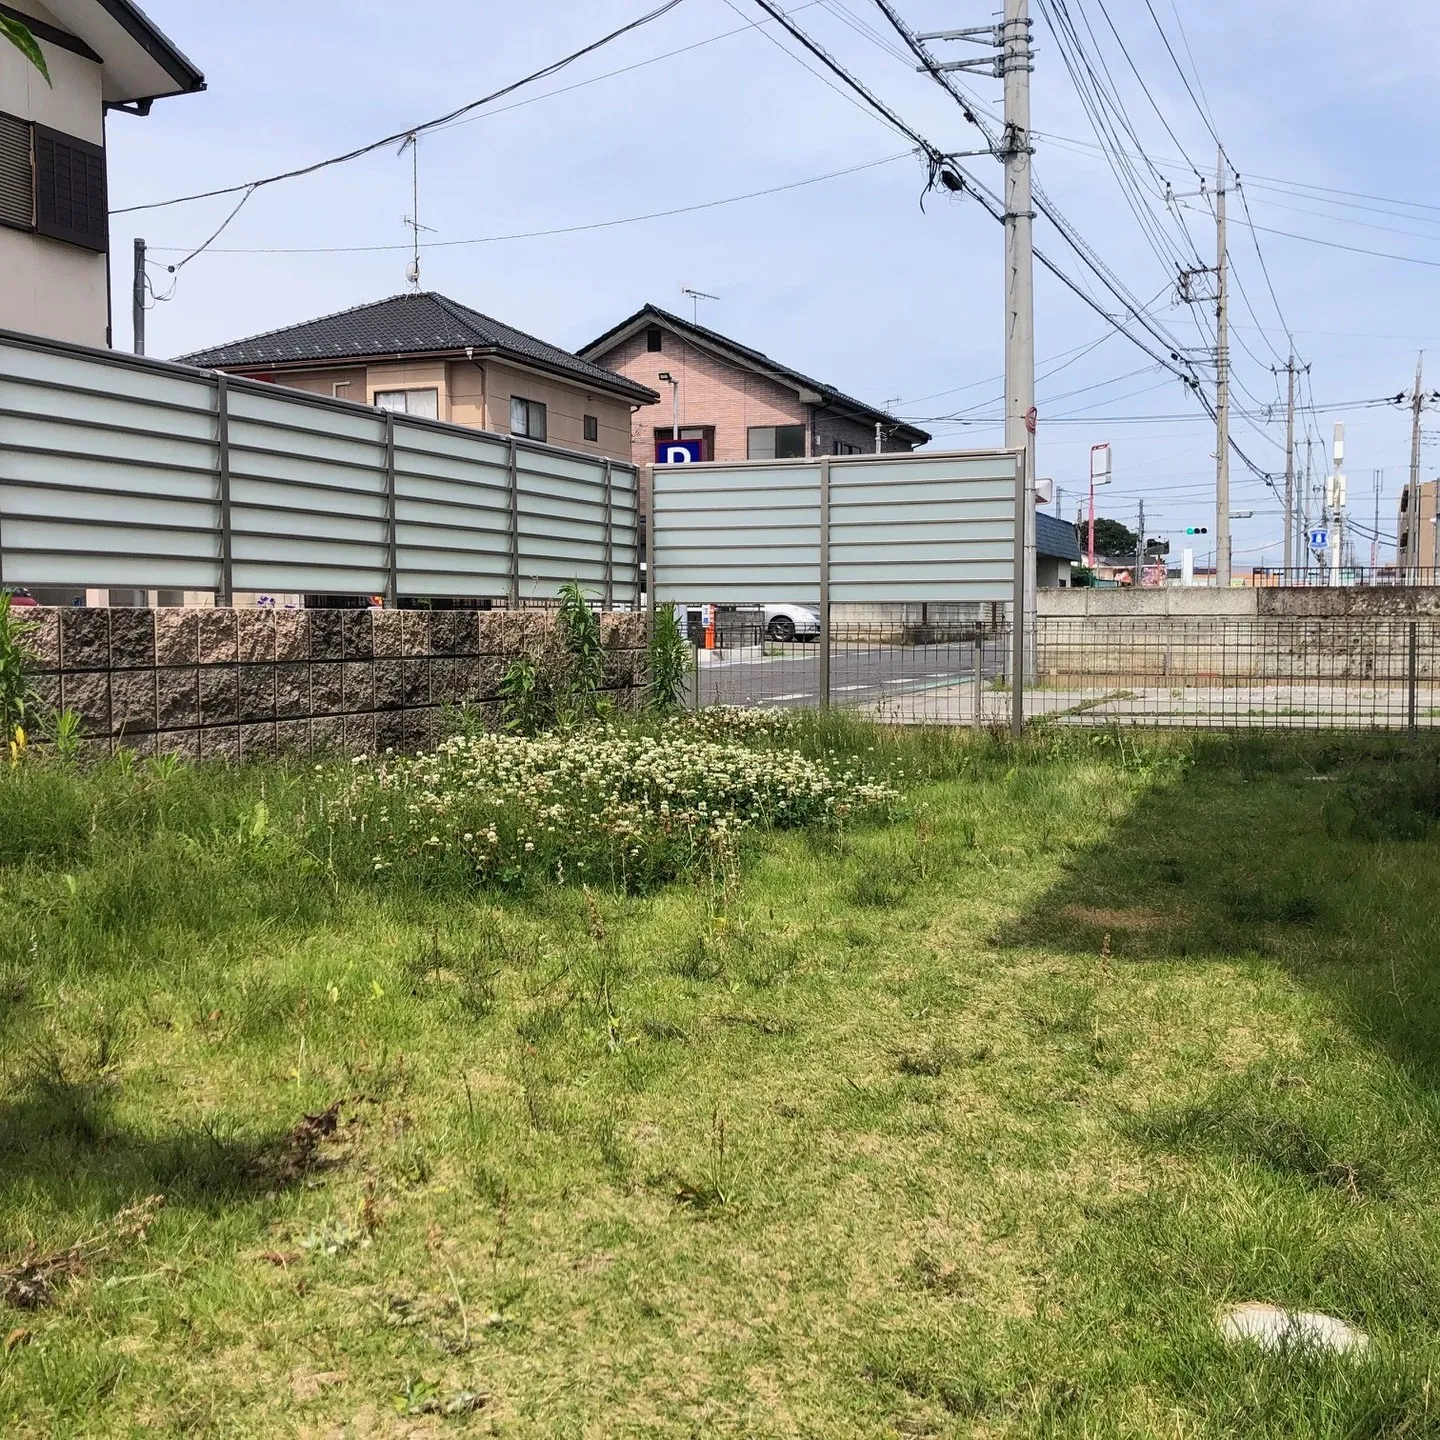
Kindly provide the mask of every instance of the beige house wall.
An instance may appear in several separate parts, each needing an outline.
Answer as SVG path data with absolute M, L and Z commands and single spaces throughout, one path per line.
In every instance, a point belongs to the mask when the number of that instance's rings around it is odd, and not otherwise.
M 1400 538 L 1398 562 L 1403 567 L 1430 570 L 1440 567 L 1440 526 L 1435 522 L 1440 509 L 1440 480 L 1421 481 L 1414 493 L 1407 484 L 1408 507 L 1398 513 L 1397 534 Z
M 272 372 L 276 384 L 330 397 L 337 382 L 349 381 L 338 397 L 373 406 L 377 391 L 430 388 L 438 391 L 438 418 L 454 424 L 508 435 L 512 395 L 546 405 L 549 444 L 628 462 L 631 455 L 631 405 L 627 401 L 493 359 L 449 361 L 439 359 L 350 365 Z M 584 416 L 596 416 L 599 438 L 592 442 L 584 439 Z
M 108 342 L 108 297 L 106 256 L 81 247 L 0 226 L 0 327 L 64 341 L 102 347 Z M 42 46 L 53 84 L 49 85 L 12 45 L 0 45 L 0 110 L 100 145 L 105 142 L 100 65 L 43 41 Z M 63 29 L 42 5 L 22 0 L 12 7 Z
M 490 430 L 509 434 L 510 400 L 515 396 L 547 405 L 548 442 L 566 448 L 629 461 L 631 454 L 631 406 L 627 401 L 570 385 L 540 374 L 494 360 L 486 360 L 484 366 Z M 598 441 L 586 442 L 583 433 L 583 416 L 594 415 L 598 422 Z M 642 407 L 641 413 L 655 414 L 657 406 Z

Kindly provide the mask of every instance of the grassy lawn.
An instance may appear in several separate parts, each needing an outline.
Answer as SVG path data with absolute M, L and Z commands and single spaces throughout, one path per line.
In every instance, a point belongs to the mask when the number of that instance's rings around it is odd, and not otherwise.
M 644 896 L 532 883 L 513 891 L 358 872 L 301 843 L 327 779 L 310 772 L 108 768 L 84 776 L 29 764 L 0 779 L 0 1271 L 39 1290 L 1 1310 L 0 1429 L 5 1436 L 498 1434 L 512 1436 L 1426 1436 L 1440 1434 L 1430 1375 L 1440 1357 L 1440 982 L 1440 750 L 1383 740 L 1269 737 L 1254 741 L 1041 733 L 1018 748 L 986 737 L 815 731 L 803 745 L 852 747 L 906 778 L 894 820 L 768 835 Z M 1361 1361 L 1227 1349 L 1215 1336 L 1216 1307 L 1253 1298 L 1333 1312 L 1373 1337 Z M 132 1208 L 164 1196 L 149 1225 Z

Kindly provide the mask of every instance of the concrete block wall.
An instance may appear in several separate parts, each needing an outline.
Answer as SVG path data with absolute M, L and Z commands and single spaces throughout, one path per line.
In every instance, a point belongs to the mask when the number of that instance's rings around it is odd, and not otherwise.
M 36 621 L 30 643 L 40 656 L 34 680 L 43 711 L 76 710 L 88 742 L 102 747 L 234 761 L 272 756 L 421 748 L 433 741 L 444 705 L 470 704 L 498 725 L 500 681 L 513 658 L 527 653 L 543 668 L 559 669 L 565 661 L 555 616 L 550 610 L 439 611 L 37 608 L 24 618 Z M 606 692 L 622 710 L 639 706 L 645 680 L 645 616 L 619 612 L 602 617 Z

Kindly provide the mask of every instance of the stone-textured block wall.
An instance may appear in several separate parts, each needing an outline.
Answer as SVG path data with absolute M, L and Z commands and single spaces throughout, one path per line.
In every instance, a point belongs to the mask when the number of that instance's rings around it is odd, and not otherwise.
M 87 739 L 106 746 L 236 761 L 280 754 L 422 748 L 434 738 L 442 706 L 468 704 L 498 724 L 500 681 L 513 658 L 529 653 L 542 668 L 563 665 L 563 649 L 552 611 L 436 611 L 39 608 L 24 617 L 37 623 L 31 642 L 41 659 L 34 679 L 43 710 L 77 711 Z M 619 612 L 601 617 L 606 656 L 604 687 L 620 709 L 638 706 L 644 682 L 645 616 Z

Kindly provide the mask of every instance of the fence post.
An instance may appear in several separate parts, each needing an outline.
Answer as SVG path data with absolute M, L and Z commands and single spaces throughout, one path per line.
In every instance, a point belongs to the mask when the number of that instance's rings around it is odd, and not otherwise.
M 508 602 L 511 608 L 518 608 L 520 595 L 519 518 L 519 487 L 517 445 L 513 434 L 508 440 L 507 475 L 509 512 L 508 557 L 509 574 L 508 579 Z
M 396 478 L 394 412 L 387 409 L 384 413 L 384 472 L 386 507 L 386 528 L 387 564 L 384 600 L 385 609 L 398 608 L 398 567 Z
M 1416 737 L 1417 723 L 1418 659 L 1418 621 L 1410 620 L 1408 628 L 1407 702 L 1407 718 L 1409 735 L 1412 740 Z
M 972 654 L 973 696 L 973 728 L 978 731 L 982 728 L 983 662 L 983 640 L 976 638 L 971 645 Z
M 700 664 L 699 660 L 700 648 L 693 640 L 690 641 L 692 652 L 692 664 L 691 669 L 693 697 L 693 709 L 697 714 L 701 708 Z
M 828 709 L 830 704 L 831 657 L 830 590 L 830 458 L 824 455 L 820 458 L 819 497 L 819 655 L 819 701 L 821 709 Z
M 225 607 L 233 605 L 233 541 L 231 499 L 231 464 L 229 431 L 228 374 L 217 373 L 217 458 L 220 523 L 220 573 L 216 604 Z
M 604 590 L 603 605 L 606 612 L 614 609 L 613 561 L 612 475 L 611 461 L 608 457 L 604 461 L 603 484 L 604 512 Z
M 657 579 L 655 558 L 656 552 L 654 466 L 647 463 L 637 475 L 637 482 L 643 479 L 645 494 L 644 590 L 646 614 L 647 645 L 653 644 L 654 636 Z

